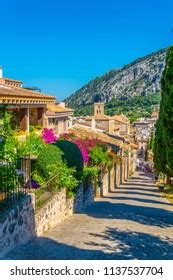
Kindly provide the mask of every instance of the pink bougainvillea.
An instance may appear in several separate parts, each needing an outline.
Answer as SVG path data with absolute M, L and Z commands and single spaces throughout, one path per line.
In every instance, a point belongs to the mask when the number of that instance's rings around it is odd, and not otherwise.
M 56 135 L 55 137 L 55 133 L 54 129 L 52 129 L 44 128 L 42 131 L 42 138 L 46 144 L 48 144 L 56 141 L 57 139 Z
M 89 152 L 91 148 L 95 147 L 98 143 L 99 142 L 95 139 L 91 138 L 87 138 L 83 139 L 81 138 L 77 138 L 71 141 L 76 144 L 80 150 L 82 154 L 83 158 L 85 164 L 88 164 L 89 160 Z
M 71 140 L 76 138 L 76 136 L 72 133 L 64 133 L 60 135 L 59 138 L 60 139 L 64 139 L 66 140 L 73 141 Z
M 71 133 L 64 133 L 58 138 L 60 139 L 64 139 L 72 142 L 77 145 L 81 152 L 83 157 L 84 164 L 86 164 L 86 166 L 89 162 L 89 153 L 90 149 L 96 146 L 97 145 L 102 143 L 99 139 L 89 138 L 81 138 L 76 136 L 75 134 Z
M 101 144 L 101 141 L 97 139 L 92 138 L 88 138 L 82 139 L 80 138 L 74 141 L 74 143 L 78 146 L 82 153 L 85 165 L 86 164 L 88 164 L 90 159 L 89 157 L 89 153 L 91 149 L 99 144 Z

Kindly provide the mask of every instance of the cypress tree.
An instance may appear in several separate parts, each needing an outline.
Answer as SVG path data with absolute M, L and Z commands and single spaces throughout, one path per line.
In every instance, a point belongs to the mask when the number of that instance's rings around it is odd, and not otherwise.
M 161 82 L 161 89 L 162 87 L 161 96 L 161 100 L 159 118 L 156 125 L 156 131 L 154 149 L 154 160 L 156 169 L 161 172 L 168 174 L 169 176 L 173 176 L 173 47 L 170 47 L 167 53 L 166 64 L 165 68 Z

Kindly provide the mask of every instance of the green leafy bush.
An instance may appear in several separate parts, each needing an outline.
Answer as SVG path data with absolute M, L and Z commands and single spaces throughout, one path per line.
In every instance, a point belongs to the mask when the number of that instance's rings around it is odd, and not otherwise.
M 84 165 L 83 163 L 83 159 L 82 154 L 77 145 L 69 141 L 65 140 L 58 140 L 57 142 L 52 144 L 52 145 L 57 147 L 61 150 L 63 154 L 62 157 L 64 161 L 66 161 L 68 167 L 73 168 L 75 168 L 76 172 L 75 175 L 78 180 L 79 180 L 82 178 Z
M 34 133 L 31 133 L 31 134 L 27 136 L 25 140 L 20 142 L 18 150 L 20 156 L 30 156 L 37 157 L 41 152 L 44 148 L 45 144 L 43 140 L 38 136 Z
M 15 189 L 17 185 L 17 176 L 16 167 L 15 165 L 10 163 L 5 163 L 7 164 L 0 164 L 0 190 L 6 190 L 6 191 Z
M 3 117 L 2 126 L 0 133 L 1 137 L 1 143 L 0 147 L 1 149 L 0 153 L 0 157 L 5 159 L 11 162 L 15 161 L 17 158 L 17 154 L 18 140 L 15 138 L 14 133 L 14 132 L 11 127 L 11 114 L 10 114 L 7 112 L 5 112 Z
M 32 167 L 32 174 L 33 178 L 39 182 L 42 185 L 50 181 L 49 188 L 51 185 L 51 187 L 53 191 L 57 191 L 62 188 L 66 188 L 68 192 L 70 192 L 74 193 L 76 187 L 78 183 L 77 179 L 74 177 L 75 171 L 73 168 L 69 168 L 63 160 L 62 157 L 63 154 L 60 149 L 56 146 L 51 144 L 48 144 L 43 147 L 35 163 Z
M 86 184 L 96 178 L 97 178 L 98 174 L 99 176 L 100 170 L 97 166 L 85 166 L 84 169 L 83 176 L 83 180 L 84 184 Z
M 106 145 L 98 145 L 92 148 L 91 149 L 89 153 L 90 159 L 90 164 L 93 166 L 98 166 L 102 169 L 108 169 L 112 167 L 112 157 L 109 155 L 108 150 Z

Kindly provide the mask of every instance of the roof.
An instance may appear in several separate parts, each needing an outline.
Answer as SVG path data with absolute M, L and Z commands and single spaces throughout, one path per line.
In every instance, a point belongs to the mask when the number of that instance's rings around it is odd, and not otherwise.
M 124 115 L 118 115 L 110 116 L 103 114 L 99 114 L 95 116 L 91 116 L 84 118 L 87 120 L 92 120 L 94 118 L 96 120 L 104 120 L 102 121 L 114 120 L 124 124 L 129 124 L 129 122 L 128 118 Z
M 115 115 L 110 118 L 114 119 L 116 121 L 121 122 L 119 123 L 129 124 L 129 122 L 128 118 L 124 115 Z
M 14 82 L 22 84 L 23 82 L 22 81 L 9 78 L 6 78 L 2 77 L 1 79 L 0 77 L 0 81 L 5 81 Z
M 100 115 L 86 117 L 85 119 L 88 120 L 93 120 L 91 119 L 100 120 L 106 120 L 106 121 L 111 119 L 110 116 L 109 116 L 102 114 L 98 114 Z
M 108 135 L 113 138 L 114 138 L 123 142 L 125 142 L 125 138 L 121 136 L 115 134 L 107 133 L 107 135 Z
M 55 100 L 55 98 L 56 97 L 45 94 L 36 92 L 29 90 L 24 89 L 20 87 L 13 87 L 2 85 L 0 85 L 0 102 L 2 99 L 2 102 L 7 100 L 8 101 L 12 100 L 23 101 L 38 101 L 45 100 L 43 101 L 54 102 Z
M 131 148 L 138 149 L 138 146 L 131 137 L 130 135 L 127 135 L 124 137 L 118 135 L 112 134 L 107 134 L 113 138 L 117 139 L 130 144 Z
M 120 147 L 128 148 L 128 145 L 124 145 L 123 141 L 118 140 L 111 137 L 107 134 L 96 130 L 94 131 L 91 130 L 91 128 L 87 128 L 81 125 L 76 125 L 69 129 L 69 132 L 71 132 L 75 134 L 77 136 L 83 138 L 93 138 L 98 139 L 108 144 L 113 145 Z
M 48 104 L 47 107 L 48 110 L 47 115 L 49 112 L 54 113 L 59 113 L 70 112 L 74 112 L 74 109 L 63 107 L 59 105 L 55 104 Z

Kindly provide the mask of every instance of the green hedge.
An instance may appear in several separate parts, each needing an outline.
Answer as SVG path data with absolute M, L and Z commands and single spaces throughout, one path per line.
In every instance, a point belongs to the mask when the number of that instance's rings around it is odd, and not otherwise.
M 76 178 L 75 177 L 75 171 L 73 168 L 69 168 L 65 162 L 64 162 L 62 157 L 63 155 L 62 151 L 56 146 L 51 144 L 46 144 L 48 145 L 45 145 L 38 157 L 35 163 L 32 167 L 32 177 L 43 186 L 46 183 L 52 179 L 52 180 L 49 184 L 49 190 L 57 191 L 62 188 L 66 188 L 68 193 L 73 194 L 75 193 L 78 182 Z
M 75 174 L 77 179 L 79 180 L 82 178 L 84 165 L 83 163 L 83 159 L 82 154 L 80 150 L 77 146 L 77 145 L 69 141 L 65 140 L 58 140 L 57 142 L 52 144 L 53 145 L 57 147 L 63 152 L 63 157 L 62 155 L 63 160 L 65 160 L 68 166 L 76 169 L 76 174 Z
M 49 180 L 52 176 L 56 175 L 56 168 L 54 168 L 62 164 L 62 153 L 59 148 L 54 146 L 50 144 L 47 144 L 43 149 L 39 155 L 35 163 L 32 168 L 32 171 L 35 171 L 35 169 L 44 181 Z

